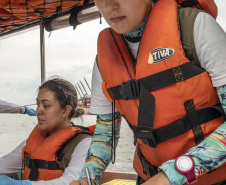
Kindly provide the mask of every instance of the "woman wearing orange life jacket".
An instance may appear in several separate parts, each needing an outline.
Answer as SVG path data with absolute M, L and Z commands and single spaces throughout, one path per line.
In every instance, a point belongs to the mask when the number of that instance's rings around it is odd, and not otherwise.
M 91 141 L 92 134 L 91 127 L 88 128 L 74 125 L 71 119 L 81 116 L 84 112 L 84 110 L 77 107 L 78 100 L 76 91 L 73 85 L 68 81 L 58 78 L 52 78 L 41 85 L 36 99 L 37 103 L 37 107 L 36 111 L 38 123 L 33 130 L 27 140 L 23 141 L 17 148 L 10 153 L 0 158 L 0 184 L 3 185 L 31 185 L 35 184 L 40 185 L 68 185 L 72 179 L 78 179 L 81 168 L 84 164 L 87 151 Z M 16 180 L 4 175 L 11 175 L 20 172 L 24 166 L 23 180 Z
M 93 143 L 81 175 L 81 180 L 71 182 L 70 185 L 87 185 L 85 177 L 85 168 L 88 167 L 93 180 L 98 180 L 108 164 L 113 158 L 105 153 L 112 153 L 110 147 L 114 149 L 115 145 L 110 137 L 106 139 L 111 132 L 107 127 L 111 121 L 111 104 L 106 102 L 106 98 L 115 105 L 118 111 L 125 116 L 134 132 L 140 134 L 136 142 L 137 149 L 141 150 L 140 155 L 145 166 L 141 167 L 141 161 L 135 160 L 134 165 L 141 178 L 138 184 L 151 185 L 179 185 L 187 182 L 201 185 L 206 184 L 224 184 L 226 155 L 226 124 L 221 117 L 215 117 L 200 125 L 195 125 L 199 116 L 204 115 L 203 111 L 215 106 L 220 106 L 222 111 L 226 112 L 226 73 L 226 37 L 224 32 L 210 15 L 199 11 L 192 25 L 194 32 L 193 38 L 195 43 L 195 47 L 202 69 L 191 64 L 185 56 L 181 44 L 177 16 L 177 7 L 174 0 L 160 0 L 152 6 L 152 0 L 95 0 L 96 5 L 111 28 L 102 31 L 98 39 L 98 64 L 95 63 L 93 72 L 91 105 L 90 112 L 98 115 L 97 128 L 100 136 L 105 134 L 106 143 L 109 147 L 94 146 L 102 142 L 99 137 L 99 143 Z M 151 118 L 153 104 L 155 109 L 154 125 L 150 125 L 143 117 L 147 115 Z M 139 118 L 140 110 L 144 103 L 140 100 L 142 96 L 150 105 Z M 118 128 L 120 123 L 119 117 L 117 117 L 115 133 L 119 132 Z M 106 150 L 103 158 L 97 151 L 101 148 Z M 191 124 L 188 130 L 183 125 L 185 121 Z M 155 176 L 149 173 L 155 167 L 150 165 L 156 165 Z M 147 125 L 138 125 L 139 121 L 147 123 Z M 172 133 L 167 130 L 171 130 L 175 137 L 167 138 Z M 103 86 L 104 96 L 101 88 L 102 81 L 104 81 Z M 167 84 L 172 78 L 175 82 Z M 192 66 L 192 70 L 188 71 L 188 66 Z M 104 124 L 104 133 L 100 131 Z M 162 87 L 163 81 L 167 85 Z M 213 116 L 218 115 L 214 111 Z M 183 134 L 175 132 L 181 132 L 185 130 Z

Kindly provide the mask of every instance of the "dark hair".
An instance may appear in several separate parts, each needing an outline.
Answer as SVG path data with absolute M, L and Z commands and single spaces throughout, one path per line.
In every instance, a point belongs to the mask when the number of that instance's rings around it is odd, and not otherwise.
M 78 108 L 77 106 L 78 100 L 77 92 L 75 88 L 69 81 L 62 79 L 58 77 L 51 77 L 50 79 L 45 82 L 40 86 L 38 90 L 40 90 L 46 88 L 50 91 L 53 92 L 54 97 L 59 101 L 61 108 L 63 108 L 67 106 L 65 105 L 69 105 L 72 107 L 71 112 L 69 115 L 69 119 L 70 121 L 72 117 L 73 118 L 79 117 L 84 114 L 84 110 L 82 108 Z
M 154 4 L 155 3 L 160 0 L 152 0 Z

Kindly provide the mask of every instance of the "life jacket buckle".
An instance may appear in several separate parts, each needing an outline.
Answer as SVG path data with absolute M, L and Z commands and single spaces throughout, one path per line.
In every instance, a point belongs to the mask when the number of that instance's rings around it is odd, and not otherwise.
M 135 129 L 135 133 L 136 139 L 138 138 L 142 140 L 143 143 L 148 145 L 149 146 L 153 148 L 155 148 L 157 145 L 156 139 L 153 132 L 153 128 L 149 126 L 137 126 Z
M 140 85 L 138 81 L 136 80 L 131 80 L 124 83 L 121 83 L 121 91 L 122 99 L 126 100 L 131 99 L 135 99 L 139 98 L 140 92 Z
M 31 169 L 34 165 L 34 160 L 27 155 L 25 154 L 24 158 L 24 162 L 25 166 L 26 166 Z

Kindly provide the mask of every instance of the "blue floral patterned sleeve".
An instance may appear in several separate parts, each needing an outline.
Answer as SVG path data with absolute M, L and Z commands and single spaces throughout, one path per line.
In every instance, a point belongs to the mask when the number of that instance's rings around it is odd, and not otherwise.
M 195 171 L 196 177 L 211 171 L 226 162 L 226 122 L 224 122 L 221 126 L 216 129 L 212 134 L 195 147 L 191 148 L 186 154 L 192 157 L 194 161 L 195 165 Z M 175 160 L 171 160 L 162 164 L 161 168 L 164 172 L 170 181 L 172 185 L 177 185 L 186 183 L 187 181 L 186 177 L 177 172 L 174 166 Z M 216 88 L 221 104 L 226 114 L 226 85 Z
M 111 156 L 112 136 L 112 114 L 105 114 L 103 115 L 97 115 L 97 121 L 94 135 L 92 139 L 92 143 L 91 144 L 87 155 L 86 162 L 82 170 L 80 177 L 80 179 L 86 176 L 85 169 L 87 166 L 89 169 L 91 178 L 96 180 L 97 181 L 98 181 L 107 167 L 111 160 Z M 115 115 L 116 120 L 115 121 L 115 133 L 116 143 L 118 142 L 120 131 L 121 120 L 121 116 L 118 111 Z

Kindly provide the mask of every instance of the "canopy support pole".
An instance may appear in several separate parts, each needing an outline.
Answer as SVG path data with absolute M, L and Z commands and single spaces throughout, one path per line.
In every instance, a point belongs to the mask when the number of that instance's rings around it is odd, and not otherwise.
M 41 63 L 41 83 L 45 82 L 46 78 L 45 69 L 45 44 L 44 29 L 44 18 L 41 18 L 40 21 L 40 47 Z

